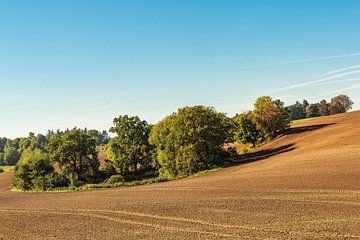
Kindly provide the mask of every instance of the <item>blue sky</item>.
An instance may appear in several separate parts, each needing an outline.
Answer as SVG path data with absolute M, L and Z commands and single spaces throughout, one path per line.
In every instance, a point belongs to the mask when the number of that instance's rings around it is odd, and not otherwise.
M 252 104 L 258 96 L 267 95 L 281 99 L 289 104 L 307 97 L 310 101 L 318 101 L 339 94 L 348 94 L 355 103 L 354 109 L 360 109 L 360 0 L 309 1 L 297 0 L 292 1 L 220 0 L 111 0 L 68 0 L 0 1 L 0 78 L 1 100 L 0 136 L 14 137 L 23 136 L 30 132 L 44 132 L 48 129 L 86 127 L 102 130 L 110 127 L 115 116 L 126 114 L 135 115 L 154 123 L 184 105 L 210 105 L 230 115 L 252 108 Z

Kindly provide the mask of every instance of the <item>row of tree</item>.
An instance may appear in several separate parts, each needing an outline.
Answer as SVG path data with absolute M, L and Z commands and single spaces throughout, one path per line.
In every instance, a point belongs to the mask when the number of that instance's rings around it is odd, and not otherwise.
M 344 113 L 348 111 L 352 108 L 353 103 L 349 97 L 345 95 L 338 95 L 340 96 L 333 97 L 329 103 L 324 99 L 317 103 L 310 104 L 305 98 L 301 104 L 298 100 L 294 105 L 287 106 L 286 109 L 289 113 L 290 120 L 296 120 L 300 119 L 331 115 L 335 114 Z
M 187 175 L 226 164 L 227 160 L 232 153 L 224 147 L 227 143 L 237 141 L 243 143 L 250 143 L 254 145 L 267 139 L 272 139 L 286 131 L 290 124 L 289 112 L 282 102 L 266 96 L 258 98 L 254 105 L 254 110 L 230 118 L 211 107 L 201 106 L 185 107 L 166 117 L 154 126 L 136 116 L 132 117 L 125 115 L 114 119 L 114 125 L 109 131 L 116 135 L 111 140 L 105 133 L 106 139 L 98 140 L 98 135 L 86 130 L 75 129 L 60 133 L 51 133 L 41 141 L 24 145 L 20 160 L 16 166 L 13 181 L 15 187 L 25 190 L 37 189 L 44 190 L 51 188 L 67 186 L 76 186 L 87 183 L 99 183 L 105 181 L 112 184 L 138 177 L 156 176 L 169 179 Z M 107 160 L 100 164 L 97 145 L 106 143 Z M 31 139 L 36 139 L 33 135 Z
M 74 130 L 87 133 L 95 140 L 97 145 L 106 145 L 110 141 L 110 137 L 107 131 L 102 131 L 82 129 L 75 128 L 71 130 L 67 129 L 64 131 L 59 130 L 55 131 L 49 130 L 46 135 L 30 133 L 27 137 L 12 139 L 4 138 L 0 138 L 0 165 L 7 165 L 11 166 L 16 164 L 23 156 L 27 156 L 30 150 L 38 149 L 44 151 L 45 151 L 46 147 L 49 142 L 49 139 L 53 136 L 62 136 Z

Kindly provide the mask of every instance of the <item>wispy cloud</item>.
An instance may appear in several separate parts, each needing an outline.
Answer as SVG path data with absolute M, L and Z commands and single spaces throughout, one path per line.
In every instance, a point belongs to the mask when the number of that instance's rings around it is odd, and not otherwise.
M 324 82 L 315 84 L 315 86 L 322 85 L 327 85 L 339 83 L 353 82 L 360 81 L 360 78 L 351 78 L 347 79 L 344 79 L 332 81 Z
M 347 76 L 353 75 L 359 73 L 360 73 L 360 70 L 353 70 L 355 71 L 351 71 L 339 74 L 333 75 L 323 78 L 311 81 L 309 81 L 292 85 L 287 86 L 282 88 L 276 89 L 276 91 L 282 91 L 291 89 L 298 88 L 306 86 L 313 85 L 317 83 L 324 82 L 342 77 Z
M 336 91 L 330 91 L 330 92 L 328 91 L 324 93 L 317 95 L 316 95 L 309 97 L 309 99 L 313 99 L 321 97 L 325 97 L 332 96 L 335 94 L 346 93 L 344 92 L 353 90 L 358 89 L 360 88 L 360 84 L 356 84 L 345 88 L 334 90 Z
M 360 74 L 360 69 L 355 68 L 360 68 L 360 65 L 353 65 L 351 66 L 345 67 L 337 69 L 305 78 L 297 80 L 296 83 L 283 86 L 275 88 L 265 91 L 237 98 L 227 99 L 220 103 L 229 103 L 236 102 L 241 100 L 248 99 L 256 97 L 263 95 L 268 95 L 283 92 L 288 90 L 292 90 L 300 88 L 313 86 L 322 84 L 333 83 L 333 80 L 349 76 L 354 76 L 352 75 Z M 354 77 L 351 81 L 356 81 Z M 337 81 L 347 81 L 343 79 Z M 355 69 L 357 70 L 351 70 Z
M 58 115 L 49 117 L 48 119 L 59 124 L 69 123 L 73 123 L 74 121 L 86 119 L 95 117 L 100 116 L 114 112 L 119 104 L 132 101 L 143 98 L 147 98 L 152 96 L 157 93 L 161 92 L 166 91 L 177 86 L 183 82 L 175 82 L 168 85 L 159 88 L 151 89 L 145 92 L 139 92 L 127 97 L 120 98 L 110 100 L 103 104 L 99 105 L 87 105 L 77 108 L 75 112 L 74 110 L 67 112 L 63 112 Z
M 360 52 L 358 53 L 354 53 L 337 55 L 325 56 L 309 58 L 295 59 L 288 60 L 276 62 L 262 64 L 245 67 L 243 68 L 250 68 L 265 67 L 272 66 L 289 64 L 298 63 L 312 62 L 319 61 L 329 60 L 345 58 L 354 57 L 358 57 L 360 56 Z

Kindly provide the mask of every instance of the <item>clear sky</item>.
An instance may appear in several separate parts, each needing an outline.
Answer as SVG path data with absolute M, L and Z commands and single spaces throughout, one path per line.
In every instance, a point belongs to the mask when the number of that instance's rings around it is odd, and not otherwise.
M 360 109 L 360 0 L 354 0 L 307 0 L 260 1 L 254 0 L 91 0 L 18 0 L 0 1 L 0 85 L 1 93 L 0 136 L 14 137 L 25 136 L 29 131 L 45 133 L 47 129 L 86 127 L 102 130 L 111 127 L 113 117 L 124 114 L 135 115 L 154 123 L 185 105 L 209 105 L 230 115 L 252 108 L 252 104 L 258 96 L 267 95 L 282 99 L 287 105 L 306 97 L 310 102 L 340 94 L 348 94 L 355 103 L 354 109 Z

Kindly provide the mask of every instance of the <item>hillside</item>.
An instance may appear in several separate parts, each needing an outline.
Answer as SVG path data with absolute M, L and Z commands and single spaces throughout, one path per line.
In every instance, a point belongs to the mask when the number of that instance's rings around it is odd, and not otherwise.
M 242 157 L 237 165 L 206 175 L 152 185 L 73 193 L 16 193 L 9 190 L 11 173 L 0 173 L 0 239 L 64 239 L 230 239 L 260 239 L 267 238 L 290 239 L 360 239 L 360 111 L 296 123 L 287 134 L 254 152 Z

